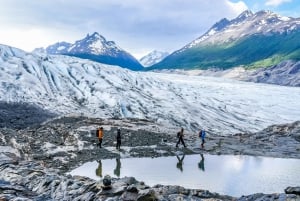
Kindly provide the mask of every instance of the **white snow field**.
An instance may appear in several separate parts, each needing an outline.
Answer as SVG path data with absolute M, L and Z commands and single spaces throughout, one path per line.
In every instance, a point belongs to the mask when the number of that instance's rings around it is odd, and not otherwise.
M 202 127 L 206 128 L 211 133 L 226 135 L 241 132 L 258 131 L 272 124 L 288 123 L 300 120 L 300 88 L 242 82 L 221 78 L 157 73 L 149 72 L 135 72 L 115 66 L 111 66 L 76 58 L 65 56 L 28 53 L 0 44 L 0 101 L 25 102 L 36 104 L 43 108 L 62 115 L 73 114 L 81 114 L 93 117 L 111 118 L 112 117 L 149 119 L 167 126 L 178 127 L 182 126 L 192 131 L 196 131 Z

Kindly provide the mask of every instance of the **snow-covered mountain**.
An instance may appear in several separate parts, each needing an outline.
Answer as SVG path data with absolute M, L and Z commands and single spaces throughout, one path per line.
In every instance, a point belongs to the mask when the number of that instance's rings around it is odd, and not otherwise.
M 59 54 L 73 56 L 81 58 L 88 59 L 98 62 L 106 64 L 116 65 L 133 70 L 140 70 L 144 67 L 131 55 L 127 52 L 122 49 L 118 46 L 112 41 L 108 41 L 102 36 L 96 32 L 90 35 L 89 34 L 83 39 L 77 41 L 73 44 L 65 42 L 59 42 L 49 46 L 45 49 L 48 54 Z
M 200 44 L 204 45 L 205 44 L 222 44 L 237 40 L 251 35 L 258 34 L 268 35 L 276 33 L 282 34 L 283 33 L 287 34 L 300 29 L 300 18 L 296 18 L 284 17 L 270 11 L 260 11 L 254 14 L 248 10 L 242 13 L 236 18 L 232 20 L 229 20 L 225 18 L 218 22 L 214 25 L 202 36 L 192 42 L 182 49 L 189 48 L 196 46 Z
M 205 34 L 168 56 L 161 62 L 154 66 L 154 68 L 184 68 L 193 69 L 197 68 L 206 69 L 211 67 L 224 69 L 238 66 L 265 67 L 275 65 L 282 61 L 290 59 L 295 60 L 300 60 L 300 55 L 299 51 L 300 47 L 300 18 L 283 17 L 270 11 L 261 11 L 254 13 L 248 10 L 240 14 L 237 18 L 230 20 L 224 18 L 212 26 Z
M 146 55 L 142 57 L 139 61 L 144 67 L 148 67 L 153 65 L 161 61 L 167 56 L 170 54 L 168 52 L 164 52 L 155 50 Z
M 15 102 L 24 102 L 39 106 L 44 109 L 61 115 L 66 114 L 83 114 L 89 116 L 106 118 L 110 117 L 147 119 L 165 125 L 178 127 L 183 126 L 194 131 L 202 127 L 206 127 L 210 133 L 229 134 L 245 131 L 257 131 L 270 125 L 300 120 L 300 110 L 295 109 L 300 107 L 300 88 L 275 86 L 234 81 L 220 78 L 167 74 L 148 72 L 134 72 L 120 67 L 107 65 L 78 58 L 60 55 L 52 55 L 28 53 L 11 47 L 0 45 L 0 101 Z
M 46 53 L 51 54 L 65 54 L 70 53 L 69 48 L 71 48 L 72 44 L 67 42 L 58 42 L 54 44 L 47 47 L 46 49 Z M 87 47 L 85 47 L 86 51 L 88 51 Z

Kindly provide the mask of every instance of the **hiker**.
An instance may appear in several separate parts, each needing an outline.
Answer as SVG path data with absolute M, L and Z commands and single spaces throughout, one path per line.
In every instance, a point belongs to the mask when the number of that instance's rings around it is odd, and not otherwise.
M 199 137 L 200 137 L 202 141 L 201 146 L 202 150 L 204 148 L 205 138 L 206 137 L 206 133 L 205 129 L 202 129 L 199 133 Z
M 103 133 L 103 127 L 102 127 L 96 131 L 98 131 L 98 137 L 99 143 L 98 145 L 101 149 L 102 145 Z
M 177 148 L 180 142 L 182 143 L 185 148 L 186 146 L 184 142 L 183 137 L 184 133 L 183 135 L 184 130 L 183 127 L 182 127 L 180 132 L 177 133 L 178 141 L 176 145 Z
M 117 137 L 116 138 L 117 142 L 116 147 L 117 150 L 120 150 L 121 142 L 121 130 L 122 129 L 118 128 L 117 133 Z
M 182 173 L 183 170 L 183 166 L 182 168 L 183 162 L 185 155 L 182 155 L 182 157 L 180 159 L 178 155 L 176 155 L 176 156 L 178 160 L 178 164 L 177 162 L 176 166 Z

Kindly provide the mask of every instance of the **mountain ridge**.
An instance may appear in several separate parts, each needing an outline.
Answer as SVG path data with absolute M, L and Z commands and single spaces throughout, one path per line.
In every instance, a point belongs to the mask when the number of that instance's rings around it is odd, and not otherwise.
M 87 34 L 85 38 L 78 40 L 73 43 L 63 42 L 59 42 L 49 46 L 45 49 L 48 54 L 56 54 L 72 56 L 80 58 L 87 59 L 101 63 L 113 65 L 117 65 L 131 70 L 142 70 L 143 66 L 129 53 L 117 46 L 115 42 L 106 40 L 103 36 L 96 32 L 92 34 Z
M 237 17 L 231 20 L 224 18 L 215 24 L 206 32 L 201 36 L 170 55 L 161 62 L 150 67 L 149 69 L 181 68 L 186 69 L 206 69 L 214 67 L 226 69 L 238 66 L 253 67 L 266 67 L 277 64 L 282 61 L 291 59 L 300 60 L 300 43 L 297 39 L 300 35 L 300 18 L 283 17 L 270 11 L 260 11 L 255 14 L 248 10 L 242 13 Z

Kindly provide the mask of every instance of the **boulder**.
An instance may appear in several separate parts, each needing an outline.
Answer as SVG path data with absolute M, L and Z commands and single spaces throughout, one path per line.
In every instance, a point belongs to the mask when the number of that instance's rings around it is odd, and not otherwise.
M 300 187 L 288 187 L 285 189 L 285 193 L 287 194 L 291 194 L 300 195 Z

